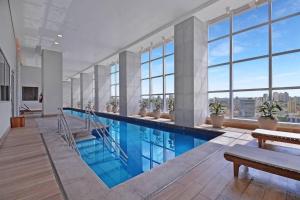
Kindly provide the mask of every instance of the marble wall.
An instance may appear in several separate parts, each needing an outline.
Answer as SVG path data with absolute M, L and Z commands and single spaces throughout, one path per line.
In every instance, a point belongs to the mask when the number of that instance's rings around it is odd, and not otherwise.
M 133 115 L 138 113 L 139 109 L 139 103 L 141 92 L 141 78 L 140 59 L 139 55 L 135 53 L 127 51 L 126 51 L 119 53 L 119 72 L 120 94 L 120 115 L 124 116 L 128 116 Z
M 205 122 L 208 112 L 207 105 L 208 107 L 207 90 L 208 81 L 207 78 L 207 24 L 194 17 L 192 17 L 176 25 L 174 30 L 175 34 L 174 38 L 175 42 L 175 94 L 176 98 L 175 105 L 175 124 L 182 126 L 193 127 Z

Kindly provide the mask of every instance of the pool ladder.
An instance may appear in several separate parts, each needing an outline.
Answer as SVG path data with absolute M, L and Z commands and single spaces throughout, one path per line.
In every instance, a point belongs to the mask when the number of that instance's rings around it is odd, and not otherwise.
M 112 137 L 104 124 L 100 121 L 95 113 L 91 108 L 87 107 L 86 110 L 86 125 L 88 128 L 89 131 L 91 129 L 91 125 L 96 128 L 95 130 L 98 136 L 101 138 L 103 142 L 109 150 L 111 148 L 118 156 L 122 162 L 126 165 L 128 158 L 127 154 L 124 151 L 121 147 L 118 142 L 115 141 L 113 137 Z
M 75 150 L 78 155 L 80 156 L 80 153 L 77 147 L 76 142 L 73 135 L 68 123 L 66 119 L 62 108 L 58 108 L 59 111 L 58 116 L 58 133 L 62 135 L 64 139 L 71 148 Z

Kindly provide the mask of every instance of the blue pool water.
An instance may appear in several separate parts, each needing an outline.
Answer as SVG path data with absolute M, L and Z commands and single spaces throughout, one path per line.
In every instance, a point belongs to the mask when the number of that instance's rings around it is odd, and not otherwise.
M 210 139 L 200 134 L 186 134 L 188 133 L 169 130 L 168 131 L 151 128 L 126 122 L 102 117 L 97 117 L 103 124 L 108 125 L 110 134 L 119 144 L 128 156 L 128 160 L 126 162 L 122 162 L 115 152 L 110 151 L 103 143 L 102 139 L 94 139 L 78 142 L 77 145 L 83 159 L 88 165 L 101 179 L 109 188 L 113 187 L 131 178 L 149 170 L 194 148 L 205 143 Z M 65 113 L 71 115 L 76 116 L 81 118 L 85 118 L 85 113 L 69 110 L 65 110 Z

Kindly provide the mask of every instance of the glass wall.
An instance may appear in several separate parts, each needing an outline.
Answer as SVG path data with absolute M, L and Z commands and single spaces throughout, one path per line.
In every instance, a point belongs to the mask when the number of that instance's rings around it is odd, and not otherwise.
M 3 53 L 0 48 L 0 101 L 9 101 L 10 99 L 10 67 L 7 62 Z
M 161 97 L 163 101 L 162 110 L 165 111 L 167 110 L 167 101 L 170 96 L 174 96 L 174 41 L 170 41 L 163 44 L 141 53 L 141 98 L 144 99 L 155 98 L 159 96 Z
M 215 21 L 209 25 L 208 41 L 208 78 L 209 102 L 216 98 L 224 104 L 228 109 L 226 115 L 230 118 L 237 118 L 256 119 L 258 116 L 257 108 L 264 100 L 273 99 L 279 102 L 284 109 L 279 115 L 280 121 L 291 122 L 300 122 L 300 39 L 300 1 L 286 0 L 274 0 L 263 3 L 252 8 L 247 8 L 237 12 L 236 11 L 219 21 Z
M 111 98 L 113 99 L 117 99 L 118 101 L 119 97 L 119 64 L 115 63 L 117 64 L 112 64 L 111 67 L 111 74 L 110 72 L 111 80 Z

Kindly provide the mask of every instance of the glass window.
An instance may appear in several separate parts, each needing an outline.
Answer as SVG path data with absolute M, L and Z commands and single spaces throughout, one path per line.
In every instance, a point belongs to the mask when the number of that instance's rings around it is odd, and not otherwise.
M 115 85 L 112 85 L 111 88 L 111 96 L 116 96 L 116 92 Z
M 223 92 L 225 93 L 221 92 L 223 93 L 210 93 L 208 94 L 209 102 L 210 103 L 214 102 L 216 100 L 222 104 L 222 105 L 226 107 L 225 114 L 225 116 L 229 116 L 230 113 L 229 92 Z
M 251 27 L 268 21 L 268 4 L 264 4 L 256 8 L 248 10 L 239 14 L 234 16 L 233 19 L 233 31 L 235 32 Z
M 163 92 L 163 78 L 161 77 L 157 77 L 159 78 L 153 78 L 152 81 L 152 94 L 162 94 Z
M 165 74 L 175 73 L 174 72 L 174 54 L 166 57 L 165 58 Z
M 143 52 L 141 55 L 141 63 L 148 62 L 149 60 L 149 51 L 145 51 L 147 52 Z
M 115 73 L 111 74 L 111 84 L 116 84 L 116 80 Z
M 116 84 L 119 84 L 119 73 L 116 73 L 115 76 L 115 80 Z
M 211 40 L 224 36 L 229 34 L 230 21 L 229 18 L 227 18 L 222 21 L 212 24 L 209 26 L 209 30 L 208 39 Z
M 144 63 L 146 64 L 142 64 L 141 67 L 141 77 L 142 79 L 147 78 L 149 78 L 149 63 Z
M 144 79 L 146 80 L 142 80 L 141 87 L 142 85 L 142 95 L 148 95 L 149 93 L 149 79 Z
M 244 62 L 234 64 L 233 67 L 233 89 L 244 89 L 263 88 L 267 88 L 268 86 L 268 78 L 269 80 L 268 71 L 269 70 L 268 63 L 268 58 L 263 58 L 265 59 L 261 59 Z
M 165 55 L 173 54 L 174 52 L 174 42 L 172 41 L 165 44 Z
M 7 62 L 4 56 L 0 50 L 0 101 L 9 101 L 10 99 L 10 67 Z
M 166 93 L 174 93 L 174 75 L 169 75 L 167 76 L 166 77 Z
M 225 38 L 209 43 L 208 46 L 208 65 L 214 65 L 218 64 L 225 63 L 229 62 L 229 49 L 230 51 L 229 42 L 229 38 Z
M 258 106 L 260 106 L 264 101 L 268 100 L 268 91 L 253 91 L 249 92 L 236 92 L 234 93 L 233 104 L 234 107 L 233 114 L 234 117 L 242 118 L 255 119 L 259 116 L 258 110 Z
M 163 59 L 157 59 L 159 60 L 155 60 L 151 62 L 151 74 L 152 78 L 154 76 L 159 76 L 163 74 Z
M 225 90 L 229 90 L 229 65 L 223 65 L 225 66 L 212 67 L 208 68 L 208 90 L 211 91 Z
M 119 95 L 119 64 L 114 64 L 112 65 L 111 66 L 111 75 L 110 73 L 111 81 L 111 97 L 118 97 Z
M 274 19 L 282 17 L 298 12 L 300 12 L 300 0 L 272 0 L 272 18 Z
M 230 118 L 235 117 L 239 118 L 256 119 L 259 115 L 257 111 L 258 106 L 264 101 L 273 99 L 283 105 L 284 111 L 280 112 L 280 121 L 300 123 L 299 116 L 299 110 L 300 76 L 300 36 L 300 31 L 299 27 L 300 21 L 300 0 L 273 0 L 271 1 L 264 1 L 264 3 L 256 7 L 238 13 L 234 13 L 230 17 L 233 23 L 233 27 L 223 21 L 209 25 L 209 38 L 215 38 L 213 42 L 208 41 L 208 95 L 210 103 L 215 98 L 229 106 L 229 102 L 233 102 L 232 112 L 226 113 Z M 211 36 L 213 30 L 218 24 L 221 28 L 216 32 L 215 36 Z M 232 28 L 228 35 L 222 33 L 222 28 L 225 32 Z M 229 46 L 229 41 L 232 41 L 232 50 Z M 232 64 L 229 59 L 232 55 Z M 272 19 L 268 18 L 271 13 Z M 272 52 L 270 53 L 270 47 L 272 47 Z M 272 60 L 271 64 L 268 60 Z
M 5 82 L 5 61 L 2 55 L 0 53 L 0 86 L 4 86 Z
M 300 86 L 300 53 L 295 53 L 291 54 L 287 54 L 273 57 L 273 71 L 272 69 L 273 75 L 273 87 L 287 87 Z
M 162 103 L 161 110 L 166 111 L 163 105 L 166 105 L 168 96 L 173 95 L 174 91 L 174 41 L 170 41 L 157 47 L 152 49 L 150 58 L 149 62 L 141 63 L 141 98 L 156 98 L 160 96 Z M 153 106 L 148 106 L 151 107 Z
M 116 65 L 112 65 L 111 68 L 111 73 L 115 73 L 116 71 Z
M 296 16 L 298 17 L 293 17 L 288 19 L 276 22 L 272 24 L 272 52 L 274 53 L 286 51 L 290 50 L 299 49 L 300 47 L 300 36 L 299 38 L 300 32 L 300 28 L 299 30 L 300 22 L 300 16 Z
M 278 102 L 283 109 L 280 113 L 279 111 L 278 117 L 279 121 L 285 122 L 296 123 L 300 123 L 300 89 L 297 89 L 293 90 L 274 90 L 273 93 L 273 99 Z
M 119 94 L 119 85 L 116 85 L 116 95 L 118 98 Z
M 163 55 L 163 47 L 162 46 L 158 46 L 160 47 L 153 48 L 151 52 L 151 60 L 162 57 Z
M 238 34 L 233 36 L 233 59 L 234 61 L 258 56 L 267 55 L 268 53 L 268 26 L 265 26 L 258 28 Z

